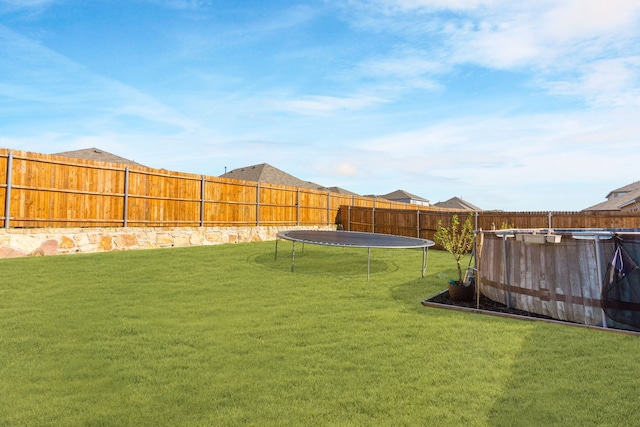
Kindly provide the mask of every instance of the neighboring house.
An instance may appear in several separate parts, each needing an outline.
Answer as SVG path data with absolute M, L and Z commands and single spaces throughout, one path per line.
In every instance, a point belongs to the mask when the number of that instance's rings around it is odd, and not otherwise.
M 640 211 L 640 181 L 638 181 L 611 191 L 606 197 L 606 201 L 584 209 L 583 211 Z
M 259 182 L 266 183 L 318 190 L 347 195 L 359 196 L 357 194 L 336 186 L 331 187 L 327 187 L 308 181 L 302 180 L 266 163 L 238 168 L 219 176 L 223 178 L 238 179 L 253 182 Z
M 401 202 L 418 205 L 425 206 L 430 206 L 429 200 L 423 198 L 412 194 L 402 190 L 397 190 L 395 191 L 384 195 L 380 195 L 376 197 L 396 202 Z
M 347 195 L 360 196 L 357 194 L 352 192 L 345 189 L 338 187 L 334 186 L 332 187 L 322 187 L 322 189 L 328 191 L 345 195 Z
M 481 211 L 482 209 L 458 197 L 454 197 L 446 201 L 435 203 L 434 206 L 447 209 L 461 209 L 471 211 Z
M 241 180 L 274 184 L 318 190 L 322 190 L 326 187 L 307 181 L 301 180 L 287 173 L 268 164 L 264 163 L 235 169 L 220 176 L 222 178 L 236 179 Z
M 136 162 L 113 154 L 97 148 L 89 148 L 85 149 L 56 153 L 53 153 L 53 155 L 63 156 L 73 158 L 88 160 L 92 160 L 108 162 L 136 166 L 147 167 Z

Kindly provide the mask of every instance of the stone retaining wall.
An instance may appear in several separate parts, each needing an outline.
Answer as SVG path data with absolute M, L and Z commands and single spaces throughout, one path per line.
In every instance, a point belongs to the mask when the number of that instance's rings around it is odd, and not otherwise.
M 288 227 L 280 227 L 265 226 L 261 227 L 127 227 L 99 228 L 53 228 L 31 229 L 0 229 L 0 258 L 11 258 L 29 256 L 36 256 L 116 251 L 157 248 L 181 247 L 275 240 L 278 232 L 291 229 L 333 230 L 336 226 Z

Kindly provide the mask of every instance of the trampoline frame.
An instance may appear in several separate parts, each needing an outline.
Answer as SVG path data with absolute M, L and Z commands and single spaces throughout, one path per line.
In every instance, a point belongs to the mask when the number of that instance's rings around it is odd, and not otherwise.
M 278 250 L 278 243 L 279 239 L 292 241 L 291 272 L 294 272 L 295 258 L 295 250 L 296 242 L 302 243 L 304 251 L 304 243 L 319 245 L 361 248 L 367 248 L 368 253 L 367 258 L 367 281 L 369 281 L 370 273 L 370 268 L 371 248 L 394 249 L 417 249 L 422 248 L 423 252 L 422 257 L 422 278 L 424 278 L 427 266 L 428 248 L 435 245 L 433 241 L 425 239 L 376 233 L 345 231 L 317 230 L 288 230 L 277 233 L 276 239 L 275 258 L 277 260 Z M 332 236 L 337 238 L 338 234 L 342 238 L 343 236 L 358 238 L 350 242 L 343 239 L 322 239 L 322 237 Z M 394 237 L 398 243 L 400 240 L 406 244 L 388 244 L 393 241 Z M 308 238 L 309 234 L 315 238 Z M 363 237 L 367 242 L 362 242 Z

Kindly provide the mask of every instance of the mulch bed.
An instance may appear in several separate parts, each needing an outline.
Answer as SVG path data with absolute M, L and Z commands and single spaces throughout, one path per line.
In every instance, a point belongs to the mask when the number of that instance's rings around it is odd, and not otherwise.
M 599 326 L 593 326 L 555 319 L 550 317 L 512 308 L 508 308 L 503 304 L 494 301 L 480 294 L 479 306 L 476 306 L 475 296 L 473 301 L 454 301 L 450 299 L 448 289 L 440 293 L 422 301 L 422 305 L 443 308 L 449 308 L 506 317 L 519 317 L 523 319 L 533 320 L 537 320 L 586 328 L 590 329 L 605 330 L 605 331 L 640 336 L 640 332 L 631 330 L 609 328 L 605 329 Z
M 433 296 L 421 302 L 424 306 L 430 303 L 460 307 L 476 310 L 486 311 L 494 313 L 499 313 L 544 319 L 555 320 L 550 317 L 513 308 L 509 308 L 505 305 L 494 301 L 480 294 L 479 306 L 477 306 L 475 296 L 473 301 L 455 301 L 450 299 L 448 290 L 446 290 L 441 293 Z

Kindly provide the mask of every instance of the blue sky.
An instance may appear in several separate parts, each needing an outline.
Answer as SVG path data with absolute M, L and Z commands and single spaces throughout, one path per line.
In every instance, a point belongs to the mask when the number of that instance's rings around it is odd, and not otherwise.
M 436 202 L 459 196 L 483 209 L 526 210 L 579 210 L 603 201 L 609 191 L 640 179 L 640 0 L 310 0 L 306 1 L 208 0 L 0 0 L 0 147 L 46 153 L 97 147 L 152 167 L 215 176 L 239 167 L 266 162 L 302 179 L 363 194 L 383 194 L 401 189 Z

